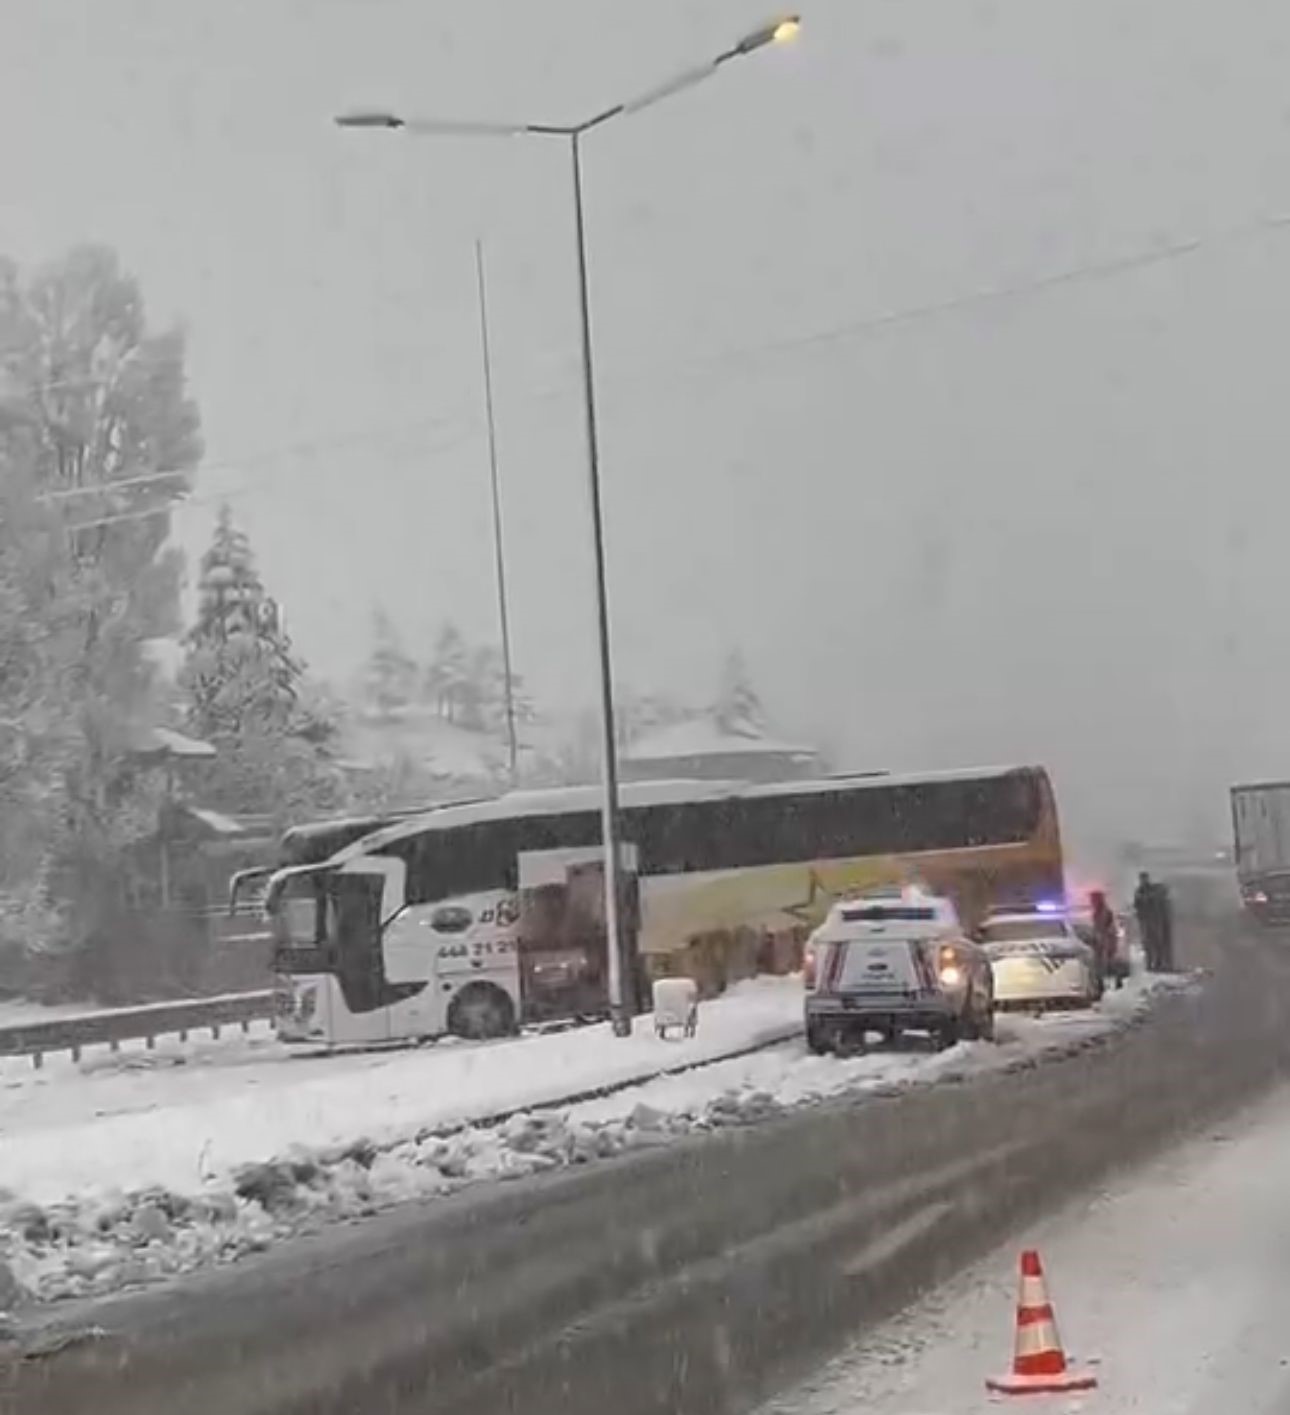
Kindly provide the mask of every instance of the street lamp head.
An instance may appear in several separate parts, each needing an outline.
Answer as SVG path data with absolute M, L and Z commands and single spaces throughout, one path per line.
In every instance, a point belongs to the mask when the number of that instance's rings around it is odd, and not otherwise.
M 791 15 L 783 18 L 776 24 L 772 36 L 772 43 L 787 43 L 797 38 L 801 28 L 801 20 L 799 15 Z
M 344 128 L 389 130 L 402 128 L 406 125 L 403 119 L 392 113 L 376 111 L 360 111 L 339 115 L 334 119 L 337 125 Z
M 735 47 L 733 52 L 742 56 L 770 44 L 781 44 L 789 42 L 796 38 L 801 28 L 801 20 L 799 15 L 791 14 L 779 18 L 744 37 Z

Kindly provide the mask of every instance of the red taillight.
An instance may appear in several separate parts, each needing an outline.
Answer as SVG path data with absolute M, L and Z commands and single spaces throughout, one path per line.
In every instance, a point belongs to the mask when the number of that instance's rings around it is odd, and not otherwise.
M 803 962 L 803 973 L 805 987 L 810 990 L 815 988 L 817 980 L 817 956 L 814 948 L 807 948 L 804 953 Z

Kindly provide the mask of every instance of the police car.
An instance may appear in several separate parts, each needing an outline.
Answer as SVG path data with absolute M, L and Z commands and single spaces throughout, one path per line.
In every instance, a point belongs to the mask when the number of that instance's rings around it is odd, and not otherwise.
M 996 1007 L 1006 1010 L 1039 1010 L 1089 1007 L 1101 998 L 1103 986 L 1092 948 L 1080 936 L 1072 919 L 1061 904 L 1037 905 L 993 910 L 977 933 L 993 970 Z
M 862 1048 L 869 1033 L 880 1033 L 892 1043 L 906 1030 L 928 1032 L 939 1046 L 949 1046 L 961 1039 L 994 1039 L 993 982 L 987 955 L 963 930 L 952 902 L 914 889 L 863 895 L 837 903 L 807 943 L 805 1025 L 808 1047 L 818 1053 Z

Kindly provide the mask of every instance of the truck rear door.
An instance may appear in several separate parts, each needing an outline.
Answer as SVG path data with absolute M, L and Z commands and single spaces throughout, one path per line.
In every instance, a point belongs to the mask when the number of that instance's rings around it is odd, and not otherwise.
M 1232 792 L 1234 838 L 1238 875 L 1244 879 L 1290 869 L 1290 785 L 1271 784 L 1263 786 L 1237 787 Z

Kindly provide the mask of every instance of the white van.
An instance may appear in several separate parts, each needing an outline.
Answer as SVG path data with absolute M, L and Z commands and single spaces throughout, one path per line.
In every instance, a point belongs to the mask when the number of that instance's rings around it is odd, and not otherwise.
M 808 1046 L 815 1053 L 861 1048 L 869 1032 L 879 1032 L 892 1043 L 906 1030 L 928 1032 L 939 1046 L 949 1046 L 961 1039 L 994 1039 L 993 977 L 985 951 L 966 936 L 951 901 L 908 889 L 898 894 L 871 895 L 838 903 L 807 943 L 805 1021 Z

